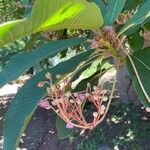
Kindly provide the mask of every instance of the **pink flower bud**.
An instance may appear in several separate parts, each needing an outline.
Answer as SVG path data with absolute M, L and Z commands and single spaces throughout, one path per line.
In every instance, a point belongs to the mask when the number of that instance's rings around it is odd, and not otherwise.
M 45 83 L 46 82 L 42 81 L 38 83 L 38 87 L 44 87 Z
M 38 104 L 38 106 L 39 106 L 46 109 L 50 109 L 50 106 L 48 101 L 46 100 L 40 100 Z
M 82 101 L 85 99 L 85 95 L 83 94 L 78 94 L 79 99 Z
M 146 110 L 146 112 L 150 112 L 150 107 L 147 107 Z
M 67 123 L 66 126 L 66 128 L 71 129 L 75 126 L 72 125 L 72 123 Z

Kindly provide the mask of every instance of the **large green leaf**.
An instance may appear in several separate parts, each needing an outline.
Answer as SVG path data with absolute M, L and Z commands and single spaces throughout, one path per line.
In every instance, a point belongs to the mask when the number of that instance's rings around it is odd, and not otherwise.
M 43 97 L 45 93 L 45 89 L 43 88 L 38 88 L 37 85 L 43 78 L 44 80 L 44 73 L 41 73 L 33 77 L 28 81 L 25 84 L 19 91 L 13 101 L 12 101 L 7 113 L 5 120 L 4 127 L 4 145 L 3 149 L 6 150 L 16 150 L 16 146 L 18 145 L 20 138 L 34 111 L 36 107 L 38 100 Z
M 121 30 L 120 33 L 121 34 L 125 32 L 125 34 L 130 34 L 130 30 L 132 30 L 137 26 L 141 25 L 141 24 L 145 23 L 145 19 L 146 21 L 149 17 L 150 19 L 150 0 L 146 0 L 148 1 L 143 2 L 143 6 L 142 4 L 136 12 L 130 20 L 129 18 L 129 20 L 124 26 Z
M 150 48 L 147 48 L 136 52 L 131 55 L 132 61 L 133 61 L 137 71 L 139 75 L 139 77 L 149 99 L 150 100 Z M 150 102 L 149 103 L 144 93 L 143 92 L 138 79 L 136 75 L 132 65 L 129 59 L 127 57 L 127 65 L 130 76 L 134 84 L 135 90 L 136 88 L 137 94 L 138 94 L 143 105 L 147 107 L 150 107 Z
M 45 80 L 45 74 L 49 71 L 52 75 L 52 79 L 54 83 L 56 80 L 56 76 L 57 74 L 61 74 L 68 73 L 74 71 L 74 70 L 80 62 L 85 60 L 89 58 L 89 56 L 94 52 L 92 51 L 88 51 L 83 53 L 82 53 L 70 59 L 69 60 L 59 64 L 56 66 L 48 70 L 39 73 L 26 82 L 25 84 L 19 91 L 13 100 L 10 106 L 5 119 L 4 130 L 4 150 L 16 150 L 16 148 L 19 142 L 19 140 L 22 134 L 26 127 L 26 126 L 30 119 L 34 111 L 39 100 L 40 99 L 45 95 L 46 91 L 46 87 L 44 88 L 40 88 L 37 86 L 39 82 Z
M 74 130 L 72 129 L 67 129 L 66 126 L 66 122 L 64 121 L 59 117 L 57 117 L 56 122 L 56 126 L 59 140 L 60 139 L 64 139 L 70 137 Z
M 85 0 L 70 0 L 72 1 L 64 0 L 59 1 L 57 0 L 36 0 L 32 11 L 30 15 L 22 20 L 18 20 L 4 23 L 5 24 L 0 25 L 0 47 L 19 38 L 32 33 L 37 32 L 48 29 L 54 30 L 65 29 L 63 28 L 74 29 L 97 29 L 102 26 L 103 22 L 102 16 L 100 10 L 97 5 L 93 4 L 95 3 L 90 3 Z
M 53 56 L 69 47 L 74 46 L 76 46 L 80 44 L 86 40 L 83 38 L 77 38 L 75 39 L 69 39 L 54 41 L 48 43 L 36 49 L 31 52 L 24 52 L 20 54 L 18 54 L 11 58 L 9 62 L 0 73 L 0 87 L 1 87 L 10 81 L 11 81 L 17 78 L 28 69 L 36 64 L 40 61 L 44 59 L 49 57 L 53 57 Z
M 108 7 L 106 15 L 104 19 L 105 24 L 106 26 L 110 26 L 114 23 L 116 19 L 119 15 L 123 8 L 125 4 L 126 0 L 109 0 L 108 3 Z

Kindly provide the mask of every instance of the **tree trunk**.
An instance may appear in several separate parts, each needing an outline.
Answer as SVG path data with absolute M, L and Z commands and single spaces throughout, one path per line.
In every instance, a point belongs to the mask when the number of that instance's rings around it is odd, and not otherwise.
M 127 68 L 126 65 L 122 65 L 122 67 L 121 65 L 117 73 L 117 88 L 119 92 L 120 97 L 120 101 L 125 104 L 127 104 L 131 103 L 135 105 L 139 105 L 141 104 L 139 99 L 135 91 L 133 86 L 134 86 L 132 81 L 128 74 Z

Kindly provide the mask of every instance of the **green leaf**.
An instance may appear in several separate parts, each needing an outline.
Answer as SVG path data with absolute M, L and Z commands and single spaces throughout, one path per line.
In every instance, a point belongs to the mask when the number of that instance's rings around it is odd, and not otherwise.
M 121 34 L 125 32 L 125 34 L 129 35 L 130 34 L 130 30 L 134 29 L 135 27 L 140 25 L 146 22 L 144 21 L 150 17 L 150 1 L 148 1 L 150 0 L 146 1 L 142 4 L 144 5 L 141 5 L 134 15 L 133 15 L 131 19 L 129 19 L 129 20 L 124 26 L 121 30 L 120 33 Z
M 148 96 L 150 100 L 150 47 L 136 52 L 131 55 L 132 61 L 133 61 L 137 71 L 139 75 L 139 77 L 145 90 L 147 95 L 148 95 Z M 150 104 L 147 99 L 145 95 L 142 90 L 141 85 L 140 87 L 139 81 L 136 75 L 132 65 L 129 59 L 127 58 L 126 60 L 129 73 L 130 76 L 134 84 L 134 86 L 139 97 L 142 103 L 145 107 L 150 107 Z
M 66 61 L 61 63 L 54 67 L 48 70 L 39 73 L 26 82 L 25 84 L 19 91 L 16 95 L 11 104 L 9 108 L 5 119 L 4 130 L 4 150 L 16 150 L 16 148 L 19 143 L 20 138 L 26 127 L 26 126 L 30 119 L 36 107 L 38 102 L 46 93 L 46 87 L 44 88 L 40 88 L 37 86 L 39 82 L 45 80 L 45 75 L 48 71 L 49 72 L 51 73 L 53 82 L 57 81 L 56 80 L 56 75 L 58 74 L 62 74 L 72 72 L 77 67 L 80 62 L 85 60 L 89 58 L 89 57 L 93 52 L 92 50 L 80 54 Z
M 81 81 L 79 85 L 78 83 L 77 85 L 73 91 L 73 92 L 77 92 L 84 91 L 87 87 L 87 83 L 90 83 L 93 87 L 95 85 L 96 86 L 98 82 L 98 78 L 99 72 L 97 72 L 90 77 Z M 96 78 L 95 79 L 95 77 L 96 77 Z
M 144 37 L 140 34 L 143 33 L 143 29 L 141 28 L 132 34 L 128 36 L 127 35 L 128 41 L 128 42 L 130 45 L 133 51 L 141 50 L 143 48 L 144 42 Z
M 95 2 L 97 4 L 101 11 L 103 17 L 104 17 L 107 11 L 107 7 L 105 3 L 101 0 L 93 0 L 93 2 Z
M 4 150 L 16 150 L 16 148 L 19 142 L 20 138 L 34 111 L 39 100 L 39 99 L 43 97 L 45 93 L 45 88 L 38 88 L 37 85 L 43 78 L 44 80 L 44 74 L 41 73 L 33 77 L 28 81 L 25 84 L 19 91 L 12 102 L 9 108 L 5 119 L 4 128 Z
M 141 0 L 127 0 L 125 4 L 124 11 L 128 10 L 132 10 L 137 8 L 139 4 L 140 5 L 141 4 Z
M 145 24 L 144 25 L 145 28 L 150 31 L 150 21 Z
M 0 87 L 1 87 L 7 83 L 17 78 L 28 69 L 36 64 L 42 60 L 49 57 L 53 57 L 53 56 L 69 47 L 74 46 L 76 46 L 80 44 L 86 40 L 83 38 L 77 38 L 75 39 L 67 39 L 55 41 L 50 42 L 36 49 L 31 52 L 24 52 L 20 54 L 18 54 L 11 58 L 9 62 L 0 73 Z
M 41 31 L 48 29 L 55 30 L 66 29 L 64 28 L 73 29 L 98 29 L 102 26 L 103 22 L 103 19 L 100 11 L 97 5 L 93 3 L 90 3 L 85 0 L 71 0 L 73 1 L 63 0 L 60 1 L 56 0 L 36 0 L 32 11 L 30 15 L 27 17 L 23 19 L 4 23 L 0 25 L 0 47 L 4 46 L 6 44 L 24 36 L 33 33 Z
M 85 67 L 80 70 L 77 75 L 73 78 L 72 83 L 73 92 L 85 91 L 84 90 L 86 89 L 87 85 L 87 83 L 89 83 L 93 85 L 97 85 L 98 80 L 97 82 L 99 76 L 100 70 L 102 71 L 103 69 L 103 73 L 108 71 L 109 69 L 113 67 L 112 64 L 109 63 L 110 60 L 108 59 L 95 58 L 95 60 L 93 57 L 93 61 Z
M 78 78 L 77 77 L 75 81 L 73 81 L 72 86 L 72 87 L 76 88 L 74 87 L 78 87 L 76 86 L 82 82 L 80 81 L 87 79 L 95 74 L 98 70 L 99 66 L 103 65 L 100 63 L 102 63 L 102 59 L 97 59 L 99 60 L 95 60 L 94 62 L 90 62 L 92 63 L 90 64 L 86 67 L 84 68 L 86 69 L 79 71 L 81 72 Z
M 60 139 L 64 139 L 70 137 L 74 130 L 75 129 L 67 129 L 66 126 L 66 122 L 64 121 L 59 117 L 57 117 L 56 120 L 56 126 L 59 140 Z
M 119 15 L 123 8 L 125 4 L 126 0 L 109 0 L 108 2 L 108 6 L 106 15 L 104 19 L 105 25 L 106 26 L 112 26 L 112 25 L 115 21 L 116 19 Z
M 102 61 L 102 60 L 99 59 L 99 60 L 94 61 L 89 68 L 88 68 L 82 72 L 81 77 L 85 79 L 88 78 L 97 72 L 99 64 L 100 66 Z

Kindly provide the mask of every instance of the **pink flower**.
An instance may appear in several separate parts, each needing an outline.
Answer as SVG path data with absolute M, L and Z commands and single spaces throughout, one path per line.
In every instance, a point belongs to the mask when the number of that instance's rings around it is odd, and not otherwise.
M 71 123 L 67 123 L 66 126 L 66 128 L 71 129 L 74 127 Z
M 38 104 L 38 106 L 39 106 L 46 109 L 50 109 L 50 106 L 48 101 L 46 100 L 40 100 Z
M 83 94 L 78 94 L 79 99 L 82 101 L 85 99 L 85 95 Z

